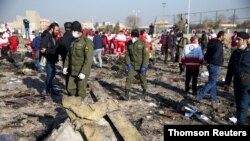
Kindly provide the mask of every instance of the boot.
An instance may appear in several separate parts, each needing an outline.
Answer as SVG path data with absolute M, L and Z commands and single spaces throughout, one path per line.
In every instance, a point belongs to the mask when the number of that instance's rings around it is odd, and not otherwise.
M 125 90 L 125 94 L 120 96 L 120 98 L 118 99 L 128 101 L 130 99 L 129 94 L 129 90 Z
M 142 98 L 144 101 L 147 95 L 146 89 L 143 89 L 142 96 Z
M 183 66 L 182 64 L 179 64 L 179 71 L 180 69 L 179 75 L 182 75 L 183 71 L 184 71 Z

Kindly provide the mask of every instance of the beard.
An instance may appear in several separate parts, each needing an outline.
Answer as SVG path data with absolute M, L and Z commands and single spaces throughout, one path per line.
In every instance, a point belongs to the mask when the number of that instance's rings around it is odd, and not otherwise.
M 52 36 L 55 37 L 57 36 L 57 34 L 53 32 L 52 31 Z

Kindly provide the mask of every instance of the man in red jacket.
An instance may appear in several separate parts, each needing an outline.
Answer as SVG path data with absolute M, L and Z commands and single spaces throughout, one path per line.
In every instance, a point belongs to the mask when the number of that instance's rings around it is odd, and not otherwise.
M 232 52 L 237 49 L 237 41 L 236 43 L 237 35 L 237 31 L 234 31 L 233 35 L 231 37 L 231 52 Z
M 123 31 L 122 29 L 118 35 L 117 35 L 115 39 L 116 39 L 117 43 L 117 50 L 119 54 L 124 54 L 125 50 L 124 51 L 125 47 L 126 37 L 124 33 L 125 32 L 124 28 Z
M 19 40 L 17 35 L 13 33 L 14 34 L 10 37 L 9 42 L 10 40 L 10 50 L 9 54 L 10 56 L 15 52 L 17 51 L 17 47 L 19 43 Z
M 198 37 L 196 36 L 192 37 L 191 38 L 191 44 L 189 44 L 185 45 L 183 50 L 182 57 L 182 61 L 184 65 L 185 63 L 186 69 L 186 73 L 185 86 L 185 90 L 186 94 L 184 96 L 186 99 L 189 91 L 189 84 L 192 77 L 192 90 L 194 95 L 198 94 L 197 93 L 197 81 L 199 73 L 200 65 L 204 64 L 203 63 L 203 56 L 202 52 L 201 47 L 198 42 Z

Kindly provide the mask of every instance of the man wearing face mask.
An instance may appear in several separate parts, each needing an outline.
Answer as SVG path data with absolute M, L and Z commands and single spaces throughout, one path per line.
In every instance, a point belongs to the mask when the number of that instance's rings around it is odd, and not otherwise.
M 131 31 L 132 40 L 129 41 L 128 46 L 126 49 L 126 54 L 125 56 L 127 67 L 128 76 L 126 82 L 125 91 L 125 95 L 123 98 L 124 100 L 128 100 L 129 98 L 129 91 L 131 87 L 131 84 L 134 79 L 135 74 L 138 73 L 142 88 L 143 88 L 143 97 L 145 97 L 146 93 L 147 85 L 146 72 L 148 67 L 149 61 L 149 59 L 147 51 L 146 52 L 147 47 L 146 43 L 140 40 L 139 39 L 139 31 L 136 29 L 135 29 Z
M 44 32 L 42 35 L 41 45 L 40 46 L 42 55 L 46 57 L 47 62 L 45 67 L 47 76 L 46 75 L 45 85 L 45 89 L 42 93 L 42 95 L 53 94 L 57 94 L 54 89 L 53 86 L 53 80 L 56 74 L 56 70 L 55 65 L 58 61 L 58 55 L 56 52 L 57 48 L 56 44 L 56 40 L 55 38 L 57 35 L 59 31 L 59 26 L 57 23 L 53 23 L 49 26 L 48 30 L 44 31 Z
M 82 29 L 81 24 L 77 21 L 76 21 L 72 23 L 72 34 L 74 38 L 74 40 L 71 45 L 68 52 L 64 65 L 63 73 L 66 75 L 69 71 L 69 78 L 68 85 L 67 89 L 70 94 L 71 95 L 80 96 L 84 99 L 86 97 L 86 93 L 87 81 L 90 74 L 90 71 L 93 59 L 93 45 L 92 41 L 82 34 Z
M 249 36 L 250 35 L 245 32 L 238 32 L 237 35 L 237 40 L 236 38 L 238 48 L 234 51 L 233 52 L 230 59 L 226 76 L 224 89 L 227 91 L 229 90 L 229 86 L 232 80 L 232 76 L 234 79 L 234 91 L 236 106 L 236 110 L 237 124 L 246 124 L 248 123 L 247 118 L 250 100 L 250 45 L 248 44 Z

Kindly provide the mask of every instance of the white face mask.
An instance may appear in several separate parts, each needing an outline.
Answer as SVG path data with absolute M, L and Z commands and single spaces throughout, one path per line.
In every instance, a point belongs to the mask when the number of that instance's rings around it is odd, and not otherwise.
M 139 38 L 133 37 L 132 39 L 132 43 L 135 43 L 138 39 Z
M 74 38 L 79 38 L 80 36 L 81 35 L 77 32 L 79 31 L 72 31 L 72 34 Z
M 238 47 L 239 49 L 243 50 L 248 46 L 244 45 L 242 45 Z

